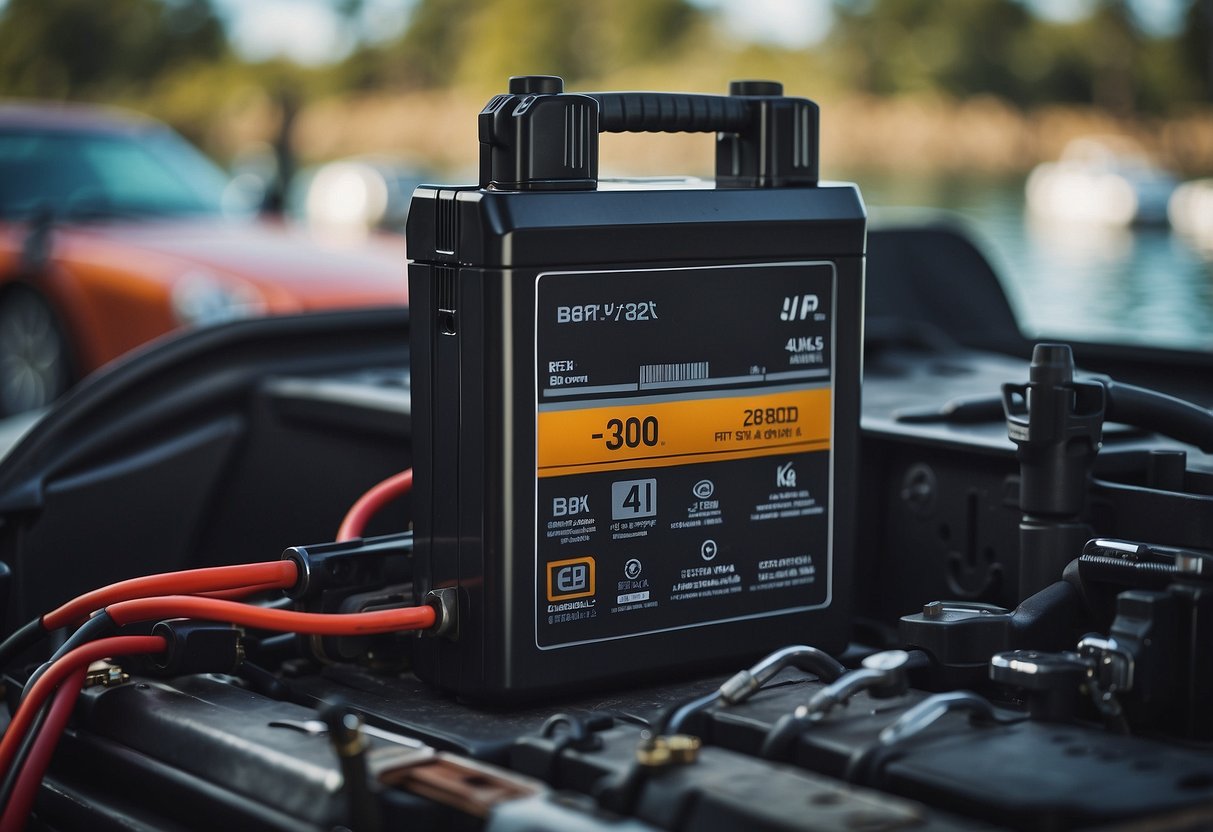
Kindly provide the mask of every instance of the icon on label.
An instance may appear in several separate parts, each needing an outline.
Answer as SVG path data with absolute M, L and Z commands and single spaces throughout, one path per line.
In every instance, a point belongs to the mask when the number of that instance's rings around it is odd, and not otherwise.
M 625 576 L 630 580 L 634 580 L 640 576 L 643 567 L 641 563 L 637 558 L 632 558 L 627 561 L 625 565 L 624 572 Z
M 551 602 L 595 595 L 595 561 L 592 556 L 572 559 L 551 562 L 547 563 L 547 598 Z
M 714 483 L 710 480 L 705 479 L 697 482 L 692 489 L 693 494 L 697 499 L 704 500 L 710 498 L 714 492 Z
M 794 296 L 784 297 L 780 320 L 785 321 L 806 320 L 811 313 L 816 312 L 819 306 L 819 297 L 815 294 L 806 294 L 800 297 Z
M 630 481 L 620 481 L 612 483 L 612 520 L 628 520 L 656 516 L 656 478 Z
M 788 488 L 792 488 L 796 486 L 797 479 L 793 461 L 789 461 L 777 467 L 776 478 L 777 487 Z
M 711 561 L 716 555 L 718 551 L 718 547 L 715 541 L 711 539 L 706 539 L 701 545 L 701 556 L 706 561 Z
M 588 567 L 584 564 L 575 564 L 560 568 L 556 573 L 556 580 L 557 590 L 563 594 L 584 591 L 588 586 Z

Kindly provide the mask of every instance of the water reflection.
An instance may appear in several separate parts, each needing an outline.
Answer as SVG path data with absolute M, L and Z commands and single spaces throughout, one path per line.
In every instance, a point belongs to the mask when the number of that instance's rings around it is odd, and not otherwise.
M 1022 327 L 1028 336 L 1213 350 L 1213 247 L 1164 227 L 1138 229 L 1037 219 L 1025 212 L 1024 179 L 896 177 L 856 175 L 849 177 L 860 184 L 875 221 L 905 219 L 900 207 L 913 206 L 946 210 L 974 230 L 1002 277 Z

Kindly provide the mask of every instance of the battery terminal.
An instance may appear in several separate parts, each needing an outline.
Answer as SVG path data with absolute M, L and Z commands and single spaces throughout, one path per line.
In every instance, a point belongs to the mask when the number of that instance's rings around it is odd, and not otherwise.
M 430 590 L 425 597 L 425 603 L 435 609 L 436 619 L 434 626 L 424 633 L 430 636 L 441 636 L 454 641 L 459 639 L 458 590 L 454 587 L 447 587 Z
M 640 765 L 649 768 L 662 768 L 670 766 L 691 764 L 697 762 L 702 740 L 693 735 L 679 734 L 664 736 L 655 736 L 646 732 L 637 748 L 636 759 Z
M 130 676 L 119 665 L 104 660 L 95 662 L 90 665 L 84 680 L 84 687 L 90 687 L 100 686 L 108 688 L 129 682 Z

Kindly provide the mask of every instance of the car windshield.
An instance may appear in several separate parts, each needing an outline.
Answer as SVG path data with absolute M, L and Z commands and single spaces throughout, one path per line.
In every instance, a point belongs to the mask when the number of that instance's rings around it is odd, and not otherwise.
M 49 209 L 57 216 L 82 219 L 135 215 L 139 217 L 219 214 L 226 180 L 222 172 L 182 139 L 166 129 L 152 129 L 122 134 L 0 129 L 0 216 L 7 219 L 24 218 Z

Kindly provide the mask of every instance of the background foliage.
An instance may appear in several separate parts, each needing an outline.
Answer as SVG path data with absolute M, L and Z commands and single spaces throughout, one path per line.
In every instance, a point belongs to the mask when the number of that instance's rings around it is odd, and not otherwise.
M 168 121 L 225 161 L 251 140 L 269 140 L 285 121 L 299 132 L 297 144 L 305 157 L 363 150 L 404 150 L 443 164 L 442 145 L 460 130 L 441 121 L 456 117 L 466 130 L 473 104 L 501 88 L 507 75 L 537 72 L 563 75 L 571 88 L 645 87 L 713 91 L 735 77 L 780 77 L 792 92 L 874 115 L 872 123 L 896 131 L 904 118 L 973 118 L 972 101 L 1019 138 L 1002 152 L 1028 162 L 1055 149 L 1046 138 L 1059 106 L 1077 118 L 1156 136 L 1180 167 L 1209 168 L 1213 159 L 1213 0 L 1183 0 L 1183 23 L 1177 32 L 1158 34 L 1145 27 L 1127 0 L 1092 0 L 1088 16 L 1065 24 L 1044 19 L 1022 0 L 860 0 L 835 3 L 833 28 L 820 44 L 802 50 L 745 42 L 720 25 L 710 7 L 681 0 L 416 0 L 404 32 L 388 41 L 362 40 L 349 55 L 328 65 L 303 67 L 283 61 L 248 63 L 232 49 L 221 17 L 209 0 L 10 0 L 0 7 L 0 96 L 117 103 L 143 110 Z M 426 120 L 432 140 L 406 125 L 388 126 L 389 118 Z M 360 0 L 331 0 L 350 22 L 359 12 Z

